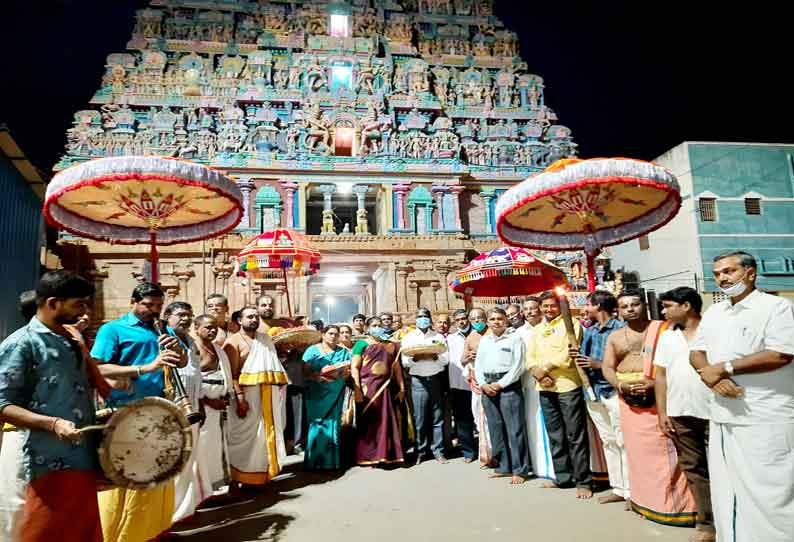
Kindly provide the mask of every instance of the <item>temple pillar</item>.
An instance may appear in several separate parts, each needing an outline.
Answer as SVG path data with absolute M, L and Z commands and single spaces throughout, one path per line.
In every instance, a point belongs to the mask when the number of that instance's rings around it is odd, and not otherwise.
M 180 290 L 179 286 L 171 286 L 165 288 L 165 301 L 164 305 L 168 306 L 167 305 L 177 300 L 178 295 L 179 297 Z
M 367 211 L 365 205 L 365 198 L 367 193 L 371 190 L 368 185 L 360 184 L 353 186 L 352 190 L 356 197 L 357 201 L 357 210 L 356 217 L 355 234 L 361 236 L 366 236 L 370 235 L 367 218 Z
M 308 185 L 305 183 L 300 183 L 298 190 L 298 205 L 299 209 L 298 224 L 298 229 L 305 232 L 306 230 L 306 221 L 307 199 L 307 189 Z
M 334 227 L 333 218 L 332 195 L 336 190 L 336 186 L 333 184 L 324 184 L 316 187 L 316 190 L 323 195 L 322 227 L 321 231 L 321 235 L 336 235 Z
M 438 281 L 432 281 L 430 286 L 434 293 L 433 298 L 434 304 L 433 311 L 445 311 L 449 309 L 448 304 L 446 297 L 442 295 L 443 292 L 440 293 L 441 287 L 441 283 Z
M 435 230 L 442 231 L 446 229 L 445 219 L 443 205 L 444 196 L 448 190 L 446 186 L 442 185 L 434 185 L 432 188 L 432 192 L 436 205 L 437 212 L 436 213 L 436 219 L 434 224 Z
M 491 234 L 495 231 L 491 209 L 491 203 L 495 195 L 493 192 L 480 192 L 480 195 L 483 201 L 484 206 L 485 226 L 485 231 L 482 233 Z
M 397 217 L 397 229 L 402 230 L 406 229 L 405 210 L 405 197 L 409 189 L 409 185 L 394 185 L 393 190 L 397 197 L 395 213 Z
M 407 295 L 405 312 L 409 312 L 414 311 L 419 307 L 420 303 L 420 295 L 419 286 L 416 281 L 408 281 Z
M 242 194 L 243 215 L 239 227 L 245 229 L 250 227 L 250 220 L 251 194 L 255 187 L 255 184 L 250 180 L 237 180 L 237 185 Z
M 408 276 L 413 270 L 413 268 L 405 263 L 401 263 L 396 265 L 395 269 L 396 273 L 396 287 L 397 309 L 398 312 L 405 312 L 409 310 L 407 285 L 408 281 Z
M 289 229 L 295 229 L 294 202 L 295 195 L 299 185 L 291 181 L 286 180 L 280 182 L 281 186 L 284 190 L 285 194 L 285 208 L 286 212 L 285 215 L 286 219 L 285 223 L 285 227 Z
M 275 288 L 276 292 L 277 310 L 276 317 L 284 317 L 288 316 L 288 309 L 286 299 L 286 287 L 282 284 L 278 284 Z
M 462 230 L 461 212 L 461 208 L 460 195 L 465 190 L 464 186 L 460 185 L 454 185 L 450 187 L 450 191 L 454 199 L 453 203 L 454 211 L 455 226 L 457 230 Z
M 109 278 L 109 274 L 110 266 L 104 265 L 98 269 L 91 269 L 86 272 L 86 278 L 94 284 L 95 292 L 92 300 L 93 302 L 91 318 L 93 322 L 103 322 L 106 318 L 104 307 L 104 281 Z
M 188 283 L 191 278 L 195 276 L 195 272 L 191 269 L 187 269 L 182 271 L 175 271 L 173 275 L 177 278 L 178 286 L 178 300 L 188 302 Z

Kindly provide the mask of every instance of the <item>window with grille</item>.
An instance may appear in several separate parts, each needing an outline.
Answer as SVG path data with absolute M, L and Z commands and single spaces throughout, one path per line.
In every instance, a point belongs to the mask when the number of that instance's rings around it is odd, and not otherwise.
M 745 211 L 747 215 L 761 215 L 761 202 L 760 198 L 745 198 L 744 202 L 745 204 Z
M 717 220 L 716 205 L 716 198 L 699 198 L 699 205 L 700 217 L 702 222 L 711 222 Z

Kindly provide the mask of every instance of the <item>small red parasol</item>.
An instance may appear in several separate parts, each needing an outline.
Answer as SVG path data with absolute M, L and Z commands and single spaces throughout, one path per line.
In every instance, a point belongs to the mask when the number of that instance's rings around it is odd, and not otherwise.
M 526 249 L 514 247 L 501 247 L 486 253 L 480 254 L 455 274 L 455 278 L 449 285 L 451 290 L 468 300 L 473 297 L 489 299 L 496 303 L 513 301 L 522 296 L 526 296 L 566 284 L 566 277 L 563 270 L 539 257 Z
M 287 274 L 288 270 L 300 276 L 307 276 L 317 273 L 319 269 L 321 256 L 319 252 L 311 246 L 303 234 L 286 229 L 275 229 L 256 236 L 241 250 L 237 257 L 240 270 L 247 273 L 256 278 L 282 278 L 287 289 Z M 288 288 L 286 291 L 289 316 L 292 317 L 292 312 Z

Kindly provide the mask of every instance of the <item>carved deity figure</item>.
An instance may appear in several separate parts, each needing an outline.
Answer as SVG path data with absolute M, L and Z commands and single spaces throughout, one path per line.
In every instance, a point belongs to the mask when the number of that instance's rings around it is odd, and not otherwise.
M 380 115 L 380 108 L 375 106 L 370 102 L 367 106 L 367 112 L 361 122 L 361 139 L 359 151 L 359 155 L 374 154 L 379 154 L 383 152 L 384 131 L 388 128 L 389 121 L 383 119 Z
M 304 119 L 306 130 L 305 146 L 311 152 L 315 152 L 319 151 L 325 154 L 330 154 L 330 148 L 328 144 L 330 137 L 328 122 L 322 118 L 322 113 L 318 104 L 314 103 L 307 109 L 307 115 Z
M 317 92 L 324 87 L 327 87 L 327 79 L 325 70 L 320 65 L 316 56 L 311 56 L 310 63 L 306 68 L 305 75 L 306 88 L 313 92 Z

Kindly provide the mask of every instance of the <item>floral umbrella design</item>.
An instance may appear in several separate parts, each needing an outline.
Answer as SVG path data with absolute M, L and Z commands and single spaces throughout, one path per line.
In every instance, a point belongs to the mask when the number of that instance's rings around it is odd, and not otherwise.
M 48 185 L 43 212 L 49 224 L 78 236 L 119 244 L 151 244 L 152 283 L 158 281 L 158 261 L 157 246 L 208 239 L 230 231 L 240 222 L 243 213 L 241 192 L 233 180 L 214 170 L 191 162 L 153 156 L 124 156 L 97 159 L 73 166 L 58 173 Z
M 563 270 L 523 248 L 509 247 L 501 247 L 486 253 L 480 254 L 455 274 L 455 278 L 449 285 L 451 290 L 468 301 L 471 297 L 486 298 L 492 303 L 513 302 L 519 297 L 566 285 L 566 277 Z
M 591 291 L 595 288 L 594 260 L 603 247 L 622 243 L 641 236 L 661 227 L 676 215 L 681 205 L 680 189 L 676 178 L 670 171 L 653 163 L 627 158 L 599 158 L 587 160 L 568 159 L 555 162 L 544 171 L 512 187 L 499 198 L 496 205 L 497 233 L 503 241 L 512 245 L 544 250 L 584 250 L 587 256 L 588 270 L 588 286 Z
M 304 235 L 287 229 L 275 229 L 256 236 L 241 250 L 237 257 L 237 261 L 241 272 L 246 272 L 257 278 L 270 278 L 283 277 L 286 290 L 288 308 L 290 319 L 292 314 L 286 275 L 288 269 L 301 276 L 308 276 L 319 272 L 321 254 L 309 244 Z

